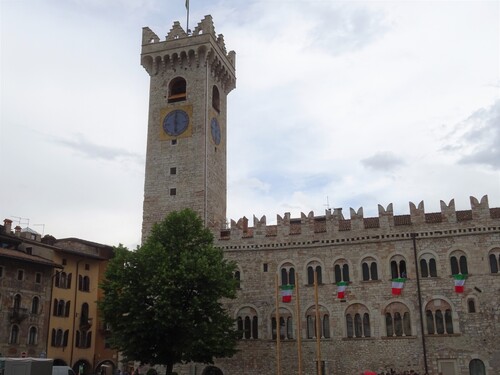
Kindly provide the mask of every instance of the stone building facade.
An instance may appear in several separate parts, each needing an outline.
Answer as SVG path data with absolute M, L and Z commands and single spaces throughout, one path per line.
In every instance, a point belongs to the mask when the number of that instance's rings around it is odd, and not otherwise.
M 20 225 L 11 231 L 12 221 L 6 218 L 0 231 L 0 357 L 19 357 L 24 356 L 53 358 L 54 364 L 72 366 L 76 373 L 82 365 L 84 374 L 97 374 L 103 364 L 115 369 L 119 358 L 116 350 L 111 349 L 108 340 L 112 331 L 101 320 L 97 311 L 97 302 L 101 296 L 99 284 L 103 277 L 108 260 L 113 256 L 113 247 L 76 238 L 56 239 L 49 235 L 43 237 L 29 228 L 21 229 Z
M 225 227 L 226 187 L 226 96 L 235 86 L 235 53 L 226 51 L 222 35 L 216 35 L 211 16 L 206 16 L 189 36 L 176 21 L 163 42 L 148 28 L 143 29 L 141 63 L 150 76 L 150 100 L 143 222 L 143 237 L 147 236 L 151 226 L 172 211 L 188 207 L 196 210 L 214 232 L 216 243 L 238 266 L 235 276 L 240 282 L 238 298 L 225 304 L 242 332 L 238 353 L 233 358 L 216 360 L 215 365 L 189 364 L 175 369 L 182 375 L 277 374 L 278 346 L 282 374 L 298 373 L 300 355 L 302 374 L 316 374 L 319 367 L 324 374 L 358 374 L 362 370 L 413 370 L 421 373 L 452 375 L 500 375 L 500 208 L 489 208 L 487 195 L 478 200 L 471 196 L 471 210 L 455 210 L 455 201 L 441 202 L 441 212 L 425 212 L 424 202 L 409 204 L 409 214 L 394 214 L 392 206 L 379 206 L 379 217 L 364 217 L 362 208 L 350 211 L 350 218 L 344 217 L 341 209 L 326 210 L 324 215 L 278 216 L 276 225 L 267 225 L 266 217 L 254 218 L 251 226 L 245 217 Z M 291 303 L 277 302 L 277 285 L 296 284 Z M 456 292 L 454 275 L 465 275 L 464 292 Z M 393 279 L 404 279 L 402 294 L 392 294 Z M 339 283 L 344 283 L 345 295 L 339 299 Z

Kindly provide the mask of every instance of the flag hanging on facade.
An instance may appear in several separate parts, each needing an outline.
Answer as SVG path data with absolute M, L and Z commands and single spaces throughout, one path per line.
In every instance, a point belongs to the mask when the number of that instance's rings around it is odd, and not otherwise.
M 464 288 L 465 282 L 467 275 L 461 274 L 455 274 L 454 276 L 453 274 L 455 288 L 455 292 L 458 293 L 462 293 L 464 292 Z
M 406 279 L 404 278 L 395 278 L 393 279 L 392 280 L 392 294 L 395 295 L 401 295 L 402 290 L 404 286 Z
M 294 286 L 289 284 L 287 285 L 283 285 L 280 287 L 281 291 L 282 302 L 285 303 L 290 303 L 292 299 L 292 294 L 294 287 Z
M 346 286 L 349 284 L 346 282 L 338 282 L 337 285 L 338 289 L 337 290 L 337 298 L 340 299 L 344 299 L 345 297 Z

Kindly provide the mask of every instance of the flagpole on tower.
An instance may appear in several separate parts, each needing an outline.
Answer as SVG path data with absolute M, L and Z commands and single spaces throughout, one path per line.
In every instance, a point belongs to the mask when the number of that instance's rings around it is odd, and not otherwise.
M 189 36 L 189 0 L 186 0 L 185 3 L 186 8 L 187 12 L 186 31 L 186 32 Z

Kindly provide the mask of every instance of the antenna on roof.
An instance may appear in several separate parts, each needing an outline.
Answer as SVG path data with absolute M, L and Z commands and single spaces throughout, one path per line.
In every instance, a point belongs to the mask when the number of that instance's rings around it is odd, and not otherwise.
M 41 233 L 42 237 L 44 234 L 45 224 L 33 224 L 33 226 L 42 226 L 42 235 Z
M 327 195 L 326 200 L 326 204 L 323 206 L 326 206 L 329 211 L 330 209 L 329 202 L 329 198 Z
M 16 220 L 19 226 L 26 225 L 26 227 L 29 227 L 29 218 L 25 218 L 16 216 L 10 216 Z

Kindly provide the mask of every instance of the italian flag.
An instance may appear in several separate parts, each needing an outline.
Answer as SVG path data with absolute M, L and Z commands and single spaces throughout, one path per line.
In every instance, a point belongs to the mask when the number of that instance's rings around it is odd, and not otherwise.
M 290 303 L 292 299 L 292 294 L 294 287 L 294 286 L 289 284 L 287 285 L 283 285 L 280 287 L 281 291 L 282 302 L 285 303 Z
M 345 297 L 345 293 L 346 287 L 348 284 L 347 282 L 338 282 L 337 285 L 338 289 L 337 290 L 337 298 L 342 299 L 346 298 Z
M 402 290 L 404 286 L 404 284 L 406 280 L 405 278 L 396 278 L 392 279 L 392 294 L 395 295 L 401 295 Z
M 457 274 L 453 275 L 455 287 L 455 292 L 459 293 L 463 293 L 464 292 L 464 288 L 465 280 L 467 277 L 467 275 L 461 274 Z

